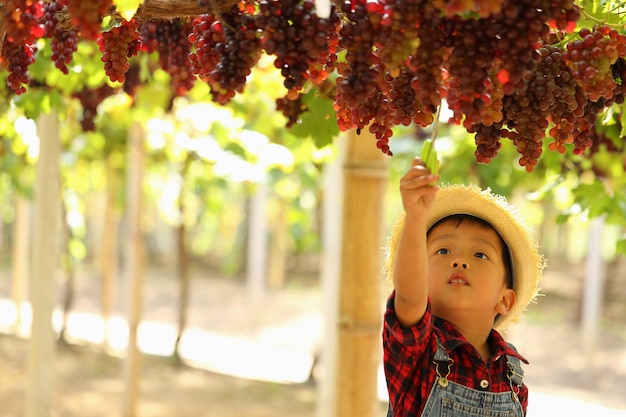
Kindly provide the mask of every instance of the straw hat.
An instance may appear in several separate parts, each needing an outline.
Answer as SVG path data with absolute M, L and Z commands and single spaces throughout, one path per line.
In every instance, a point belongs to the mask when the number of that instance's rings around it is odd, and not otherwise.
M 503 330 L 518 321 L 530 302 L 534 301 L 540 289 L 540 282 L 545 261 L 538 251 L 538 247 L 533 237 L 533 230 L 526 225 L 516 208 L 508 203 L 504 197 L 493 193 L 488 189 L 483 190 L 476 185 L 447 185 L 440 188 L 433 203 L 428 222 L 428 228 L 432 227 L 435 223 L 444 218 L 456 214 L 465 214 L 477 217 L 491 224 L 508 246 L 511 256 L 514 283 L 513 288 L 516 294 L 516 302 L 508 315 L 499 317 L 494 326 L 497 330 Z M 397 245 L 401 229 L 404 222 L 404 215 L 393 227 L 388 241 L 386 265 L 387 275 L 391 278 Z

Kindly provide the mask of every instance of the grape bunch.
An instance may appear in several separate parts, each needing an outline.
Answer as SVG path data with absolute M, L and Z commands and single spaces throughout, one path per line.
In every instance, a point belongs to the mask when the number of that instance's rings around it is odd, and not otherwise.
M 590 100 L 595 101 L 601 98 L 610 99 L 617 84 L 613 77 L 611 66 L 616 62 L 618 58 L 626 56 L 626 36 L 607 26 L 598 26 L 593 31 L 587 28 L 581 29 L 579 33 L 580 38 L 567 43 L 567 49 L 564 53 L 564 59 L 572 70 L 572 74 L 578 85 L 584 88 Z
M 319 84 L 327 78 L 329 73 L 333 71 L 337 59 L 336 52 L 339 40 L 338 30 L 339 24 L 339 18 L 332 5 L 330 17 L 326 18 L 319 18 L 315 11 L 315 3 L 311 0 L 260 0 L 259 5 L 259 13 L 256 17 L 256 24 L 261 32 L 261 46 L 267 54 L 275 56 L 274 66 L 280 70 L 284 78 L 284 86 L 289 90 L 300 91 L 307 80 L 311 80 L 314 84 Z
M 504 137 L 505 133 L 502 122 L 500 122 L 489 125 L 478 123 L 467 127 L 467 131 L 470 133 L 474 133 L 474 139 L 476 147 L 474 154 L 477 162 L 487 164 L 496 156 L 502 145 L 501 142 L 501 138 Z
M 101 29 L 102 17 L 108 13 L 113 4 L 113 0 L 92 0 L 88 1 L 82 0 L 62 0 L 64 5 L 66 3 L 68 11 L 72 19 L 73 25 L 78 28 L 80 36 L 87 39 L 96 40 Z
M 45 32 L 44 37 L 49 38 L 51 46 L 52 52 L 51 58 L 57 68 L 65 74 L 69 73 L 68 65 L 71 63 L 73 56 L 77 49 L 78 39 L 78 34 L 76 30 L 72 28 L 66 29 L 60 24 L 58 14 L 63 8 L 62 0 L 49 0 L 45 5 L 44 14 L 42 18 L 44 25 Z
M 17 44 L 24 44 L 22 43 L 32 44 L 44 35 L 44 29 L 41 20 L 44 10 L 43 2 L 40 0 L 5 0 L 3 14 L 6 20 L 6 36 L 10 42 Z
M 260 58 L 261 48 L 259 35 L 254 17 L 249 12 L 249 8 L 241 9 L 237 4 L 226 13 L 221 14 L 219 18 L 203 15 L 196 18 L 193 22 L 193 32 L 189 38 L 196 48 L 196 53 L 190 55 L 194 73 L 202 80 L 206 80 L 211 90 L 212 99 L 217 103 L 226 104 L 239 92 L 243 91 L 248 76 Z M 205 48 L 209 45 L 215 49 L 216 55 L 211 52 L 204 54 Z
M 276 99 L 276 110 L 281 112 L 287 119 L 286 126 L 288 128 L 296 124 L 301 114 L 308 110 L 302 99 L 302 95 L 298 93 L 296 98 L 292 99 L 287 97 L 283 97 Z
M 29 77 L 28 68 L 35 60 L 34 56 L 37 48 L 27 43 L 22 44 L 9 41 L 7 36 L 2 42 L 2 52 L 0 58 L 0 66 L 8 71 L 8 75 L 6 79 L 7 85 L 15 94 L 20 95 L 26 92 L 26 86 L 29 82 Z
M 122 87 L 122 91 L 123 91 L 134 100 L 138 89 L 142 85 L 141 72 L 141 66 L 135 61 L 130 63 L 131 64 L 129 69 L 125 75 L 125 80 Z
M 533 171 L 542 152 L 542 144 L 548 128 L 553 141 L 549 145 L 550 150 L 564 152 L 564 146 L 574 142 L 573 133 L 587 104 L 586 99 L 575 83 L 562 57 L 561 48 L 547 43 L 538 50 L 539 58 L 536 69 L 525 78 L 525 88 L 516 90 L 511 94 L 506 95 L 503 100 L 503 123 L 495 123 L 491 126 L 481 123 L 474 124 L 467 130 L 471 133 L 476 133 L 475 140 L 477 146 L 475 155 L 478 162 L 488 163 L 496 154 L 500 147 L 500 137 L 511 139 L 521 156 L 518 163 L 529 171 Z
M 611 66 L 611 71 L 615 80 L 620 80 L 616 84 L 610 98 L 609 99 L 602 97 L 595 101 L 588 100 L 583 112 L 580 114 L 572 134 L 574 147 L 573 153 L 577 155 L 583 154 L 587 149 L 592 148 L 595 144 L 594 140 L 600 140 L 599 135 L 596 129 L 596 121 L 602 111 L 615 103 L 620 104 L 624 102 L 626 90 L 626 86 L 620 81 L 626 79 L 626 62 L 622 56 Z M 596 150 L 591 149 L 591 154 Z
M 458 123 L 463 122 L 466 126 L 483 121 L 483 115 L 486 107 L 492 101 L 491 88 L 494 84 L 490 77 L 490 71 L 494 64 L 493 58 L 495 51 L 491 49 L 489 29 L 490 23 L 488 19 L 454 19 L 446 26 L 449 33 L 447 43 L 450 48 L 450 53 L 447 59 L 447 66 L 449 75 L 446 98 L 448 105 L 453 112 L 453 120 Z
M 449 53 L 448 48 L 444 47 L 444 34 L 441 26 L 442 22 L 439 11 L 430 3 L 424 3 L 422 10 L 422 20 L 416 33 L 421 42 L 415 52 L 409 56 L 407 66 L 415 75 L 411 83 L 416 98 L 423 108 L 423 114 L 434 114 L 441 103 L 442 97 L 446 97 L 447 91 L 444 85 L 444 67 Z M 423 125 L 424 120 L 416 121 L 417 125 Z
M 204 14 L 195 18 L 192 23 L 192 31 L 188 36 L 188 40 L 192 43 L 195 51 L 189 53 L 189 59 L 191 63 L 193 73 L 204 82 L 208 82 L 211 72 L 217 67 L 221 56 L 219 51 L 224 49 L 224 42 L 223 31 L 219 30 L 221 24 L 215 15 L 209 14 Z
M 377 33 L 376 45 L 380 61 L 384 68 L 395 76 L 399 73 L 399 68 L 404 65 L 408 57 L 414 54 L 420 44 L 420 39 L 417 34 L 419 26 L 424 22 L 424 0 L 401 0 L 390 2 L 382 0 L 372 0 L 366 2 L 366 8 L 372 19 L 380 19 L 380 29 Z
M 105 32 L 101 32 L 98 36 L 97 43 L 102 54 L 101 60 L 104 64 L 105 73 L 108 75 L 111 81 L 124 83 L 126 73 L 130 67 L 129 58 L 135 55 L 144 48 L 138 28 L 138 23 L 134 18 L 129 21 L 124 20 L 118 25 Z
M 338 126 L 340 130 L 347 130 L 353 128 L 363 129 L 374 117 L 378 112 L 378 105 L 382 97 L 382 92 L 379 84 L 384 74 L 379 64 L 379 59 L 374 52 L 374 40 L 376 29 L 379 25 L 379 15 L 368 13 L 365 0 L 350 0 L 342 3 L 342 11 L 347 18 L 340 30 L 339 48 L 346 51 L 345 62 L 338 63 L 337 68 L 338 76 L 336 80 L 336 96 L 334 106 L 337 113 Z
M 593 145 L 595 134 L 595 122 L 601 111 L 616 102 L 623 102 L 626 86 L 622 87 L 621 83 L 622 77 L 626 75 L 626 67 L 624 59 L 619 55 L 625 52 L 623 48 L 616 47 L 615 52 L 617 56 L 614 60 L 608 60 L 605 54 L 592 54 L 589 50 L 585 55 L 588 64 L 580 64 L 581 60 L 575 60 L 578 66 L 572 64 L 572 51 L 581 51 L 586 35 L 590 45 L 601 39 L 613 39 L 614 44 L 619 46 L 619 38 L 616 34 L 610 35 L 610 29 L 599 28 L 594 32 L 583 31 L 581 40 L 576 40 L 574 45 L 563 47 L 559 36 L 551 35 L 545 37 L 537 51 L 539 57 L 535 62 L 536 68 L 524 78 L 524 86 L 503 97 L 503 123 L 496 123 L 491 126 L 481 123 L 475 123 L 468 127 L 468 132 L 475 133 L 476 150 L 475 154 L 478 162 L 489 162 L 496 154 L 500 146 L 500 138 L 507 138 L 513 141 L 520 155 L 519 164 L 529 171 L 534 169 L 542 152 L 543 140 L 548 132 L 550 139 L 548 150 L 564 153 L 567 145 L 573 145 L 573 154 L 581 154 Z M 593 83 L 581 83 L 579 78 L 580 68 L 598 67 L 594 59 L 602 61 L 605 66 L 608 61 L 607 76 L 602 78 L 603 86 L 598 86 Z M 603 94 L 597 95 L 600 88 L 604 90 Z M 578 53 L 573 53 L 576 59 Z
M 193 72 L 191 63 L 189 59 L 189 55 L 192 49 L 192 44 L 188 41 L 188 36 L 191 31 L 191 22 L 187 20 L 179 20 L 177 25 L 173 26 L 170 36 L 170 48 L 167 57 L 167 66 L 164 68 L 170 76 L 173 89 L 176 96 L 181 96 L 193 88 L 196 78 Z
M 87 87 L 73 94 L 74 98 L 78 99 L 82 107 L 82 113 L 80 119 L 80 123 L 81 127 L 84 132 L 91 132 L 96 131 L 96 127 L 95 118 L 98 113 L 98 106 L 108 97 L 116 93 L 118 90 L 105 83 L 101 87 L 91 88 Z
M 186 19 L 172 19 L 170 20 L 152 20 L 144 22 L 140 27 L 141 37 L 149 53 L 157 52 L 161 69 L 165 71 L 170 75 L 172 88 L 175 96 L 182 96 L 193 87 L 196 79 L 190 59 L 192 44 L 188 38 L 192 30 L 192 23 Z
M 386 82 L 383 86 L 383 93 L 388 103 L 388 124 L 409 126 L 410 124 L 414 124 L 424 127 L 432 124 L 434 120 L 432 112 L 424 107 L 420 100 L 416 96 L 416 90 L 413 85 L 416 75 L 408 66 L 403 66 L 398 69 L 400 72 L 395 78 L 387 71 L 385 78 Z

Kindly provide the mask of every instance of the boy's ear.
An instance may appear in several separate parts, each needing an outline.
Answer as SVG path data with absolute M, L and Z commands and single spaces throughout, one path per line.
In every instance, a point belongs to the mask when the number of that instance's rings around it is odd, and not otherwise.
M 503 316 L 508 315 L 515 303 L 516 298 L 516 294 L 513 290 L 509 288 L 505 288 L 501 294 L 500 300 L 498 302 L 496 306 L 496 310 L 498 314 Z

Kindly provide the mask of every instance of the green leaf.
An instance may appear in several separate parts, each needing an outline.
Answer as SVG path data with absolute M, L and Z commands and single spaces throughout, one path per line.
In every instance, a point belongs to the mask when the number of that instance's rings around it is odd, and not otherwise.
M 616 247 L 616 251 L 617 253 L 622 255 L 626 255 L 626 237 L 617 241 Z
M 312 138 L 317 148 L 321 148 L 331 143 L 335 137 L 340 133 L 336 121 L 336 114 L 333 108 L 333 102 L 329 99 L 317 97 L 316 92 L 312 90 L 303 95 L 303 102 L 307 107 L 308 110 L 301 115 L 301 123 L 294 125 L 289 131 L 296 136 L 302 138 Z
M 24 94 L 17 96 L 14 100 L 15 105 L 23 110 L 26 117 L 36 120 L 42 112 L 45 113 L 49 113 L 51 108 L 50 103 L 51 96 L 49 92 L 43 89 L 35 88 L 31 88 Z
M 621 126 L 620 137 L 622 137 L 626 136 L 626 111 L 622 111 L 620 119 Z M 624 80 L 625 81 L 626 83 L 626 80 Z
M 555 218 L 555 222 L 558 224 L 566 224 L 571 215 L 570 213 L 559 213 Z
M 115 5 L 117 10 L 120 14 L 125 20 L 130 21 L 135 15 L 140 5 L 143 4 L 144 0 L 114 0 L 113 2 Z
M 598 217 L 606 213 L 611 208 L 610 203 L 611 205 L 611 200 L 608 195 L 599 195 L 598 198 L 593 199 L 589 199 L 589 217 L 592 218 Z

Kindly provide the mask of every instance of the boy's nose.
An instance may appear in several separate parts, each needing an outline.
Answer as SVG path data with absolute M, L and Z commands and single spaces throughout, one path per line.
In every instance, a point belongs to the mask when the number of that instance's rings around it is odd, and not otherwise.
M 451 268 L 457 268 L 470 269 L 469 264 L 465 262 L 453 261 L 451 264 Z

